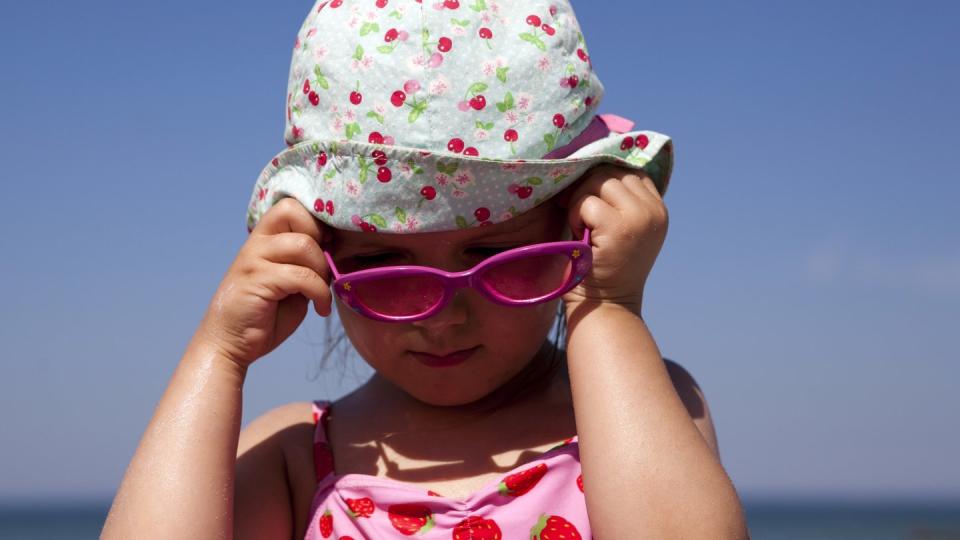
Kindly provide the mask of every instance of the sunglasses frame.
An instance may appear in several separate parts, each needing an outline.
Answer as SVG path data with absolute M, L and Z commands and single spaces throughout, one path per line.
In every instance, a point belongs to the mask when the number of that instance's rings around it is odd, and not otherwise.
M 583 239 L 541 243 L 518 247 L 494 255 L 482 261 L 470 269 L 459 272 L 448 272 L 427 266 L 405 265 L 378 267 L 340 274 L 328 251 L 322 251 L 334 276 L 332 287 L 341 301 L 356 312 L 371 319 L 384 322 L 411 322 L 426 319 L 441 311 L 461 288 L 472 288 L 494 303 L 509 306 L 528 306 L 548 301 L 560 296 L 579 284 L 592 267 L 592 251 L 590 243 L 590 229 L 585 229 Z M 481 278 L 484 272 L 500 264 L 515 260 L 550 254 L 565 254 L 571 260 L 572 268 L 565 283 L 555 291 L 533 299 L 513 300 L 485 286 Z M 400 316 L 381 314 L 366 307 L 352 290 L 354 284 L 365 281 L 414 276 L 428 275 L 439 279 L 444 291 L 438 302 L 422 313 Z

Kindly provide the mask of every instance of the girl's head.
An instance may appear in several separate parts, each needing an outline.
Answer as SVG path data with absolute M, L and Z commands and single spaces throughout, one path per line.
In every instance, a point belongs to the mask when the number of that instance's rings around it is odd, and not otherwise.
M 263 170 L 253 190 L 246 219 L 249 231 L 272 205 L 284 197 L 294 197 L 318 219 L 333 228 L 333 255 L 349 269 L 351 258 L 378 251 L 414 264 L 449 270 L 472 267 L 484 247 L 507 247 L 558 240 L 568 233 L 565 212 L 552 200 L 593 166 L 604 162 L 645 170 L 664 194 L 673 164 L 670 138 L 652 131 L 630 131 L 634 123 L 615 115 L 595 115 L 605 90 L 594 70 L 570 0 L 460 2 L 429 0 L 317 0 L 296 36 L 287 88 L 285 140 L 289 148 L 276 155 Z M 488 393 L 523 368 L 543 343 L 554 319 L 559 299 L 525 308 L 494 304 L 473 290 L 462 289 L 443 311 L 427 319 L 405 323 L 377 322 L 341 308 L 342 323 L 355 347 L 381 374 L 421 400 L 437 404 L 466 403 Z M 476 347 L 469 360 L 453 367 L 431 368 L 410 360 L 410 353 L 443 354 Z
M 420 401 L 434 405 L 459 405 L 474 402 L 510 380 L 527 366 L 544 344 L 556 317 L 559 299 L 522 307 L 499 305 L 472 289 L 464 288 L 438 313 L 425 319 L 404 323 L 377 321 L 348 308 L 338 299 L 338 312 L 347 335 L 359 353 L 380 375 Z M 566 211 L 554 199 L 508 221 L 484 227 L 432 233 L 401 235 L 327 229 L 329 254 L 342 273 L 380 265 L 421 265 L 452 272 L 469 269 L 494 253 L 506 249 L 570 238 Z M 416 353 L 444 356 L 457 351 L 469 351 L 454 365 L 438 365 Z

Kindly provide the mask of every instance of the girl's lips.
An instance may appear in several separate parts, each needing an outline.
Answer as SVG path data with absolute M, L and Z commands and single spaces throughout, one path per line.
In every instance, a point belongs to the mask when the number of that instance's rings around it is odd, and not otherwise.
M 458 351 L 443 356 L 439 356 L 421 352 L 411 352 L 413 356 L 426 366 L 431 367 L 447 367 L 459 364 L 467 360 L 480 346 L 477 346 L 472 348 Z

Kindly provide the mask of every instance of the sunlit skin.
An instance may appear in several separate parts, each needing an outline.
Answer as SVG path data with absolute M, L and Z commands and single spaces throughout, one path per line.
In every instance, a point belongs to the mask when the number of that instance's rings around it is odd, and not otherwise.
M 282 199 L 262 217 L 226 274 L 159 403 L 125 475 L 105 525 L 103 538 L 138 538 L 146 525 L 157 538 L 219 537 L 302 538 L 315 488 L 310 403 L 293 403 L 261 416 L 240 434 L 242 392 L 249 366 L 284 342 L 303 321 L 311 301 L 318 316 L 329 316 L 332 302 L 324 245 L 340 260 L 365 250 L 398 249 L 407 262 L 458 271 L 475 264 L 473 246 L 511 246 L 562 239 L 569 229 L 591 229 L 592 269 L 582 282 L 562 296 L 566 324 L 566 384 L 558 403 L 548 404 L 549 391 L 528 402 L 506 405 L 512 414 L 501 424 L 492 420 L 485 429 L 437 421 L 440 414 L 454 420 L 466 407 L 511 390 L 512 376 L 536 366 L 558 302 L 520 309 L 492 304 L 478 294 L 463 290 L 443 313 L 416 323 L 383 324 L 340 309 L 351 342 L 378 372 L 371 382 L 335 405 L 347 423 L 332 419 L 333 440 L 364 441 L 405 430 L 416 435 L 437 426 L 447 430 L 446 445 L 435 445 L 422 436 L 406 438 L 408 455 L 416 457 L 438 448 L 461 459 L 429 480 L 444 481 L 459 494 L 470 494 L 501 472 L 491 453 L 532 451 L 576 432 L 591 535 L 601 538 L 636 538 L 638 529 L 655 538 L 748 538 L 737 492 L 722 466 L 705 400 L 686 383 L 678 388 L 642 316 L 644 286 L 666 236 L 668 216 L 660 194 L 646 174 L 601 165 L 540 208 L 502 224 L 451 232 L 396 236 L 329 230 L 294 199 Z M 417 365 L 407 351 L 442 353 L 479 344 L 478 355 L 457 367 L 433 368 Z M 370 470 L 354 447 L 339 447 L 340 470 Z M 424 459 L 434 467 L 452 461 L 433 452 Z M 703 406 L 700 413 L 684 406 L 693 396 Z M 386 473 L 401 473 L 412 464 L 402 461 Z M 503 447 L 531 434 L 534 438 L 515 447 Z M 514 427 L 515 432 L 500 438 L 501 427 Z
M 500 387 L 526 366 L 544 343 L 556 316 L 559 299 L 532 306 L 514 307 L 495 304 L 471 289 L 462 289 L 442 311 L 427 319 L 410 323 L 391 323 L 376 321 L 355 313 L 337 300 L 338 313 L 347 334 L 359 353 L 378 374 L 411 396 L 427 404 L 444 406 L 461 405 L 474 402 Z M 387 257 L 385 264 L 413 264 L 433 267 L 448 271 L 461 271 L 474 266 L 490 253 L 489 248 L 507 249 L 523 245 L 560 240 L 570 237 L 565 212 L 552 200 L 514 219 L 490 226 L 445 232 L 403 235 L 331 230 L 331 254 L 339 266 L 349 269 L 352 257 L 371 255 Z M 458 365 L 440 368 L 426 366 L 411 355 L 411 351 L 440 354 L 481 346 L 467 361 Z

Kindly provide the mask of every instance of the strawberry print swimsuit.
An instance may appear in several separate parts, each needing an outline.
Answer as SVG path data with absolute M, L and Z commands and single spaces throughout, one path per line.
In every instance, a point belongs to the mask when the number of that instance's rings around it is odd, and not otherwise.
M 318 486 L 310 509 L 310 522 L 305 539 L 352 540 L 414 537 L 428 539 L 477 540 L 525 539 L 550 540 L 592 539 L 584 497 L 577 438 L 573 437 L 534 460 L 505 473 L 501 478 L 463 499 L 449 498 L 411 484 L 365 474 L 336 475 L 326 430 L 330 401 L 314 401 L 313 416 L 315 425 L 313 451 Z

